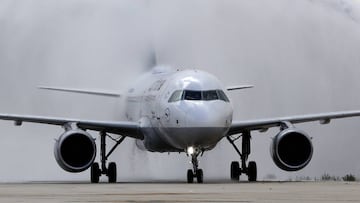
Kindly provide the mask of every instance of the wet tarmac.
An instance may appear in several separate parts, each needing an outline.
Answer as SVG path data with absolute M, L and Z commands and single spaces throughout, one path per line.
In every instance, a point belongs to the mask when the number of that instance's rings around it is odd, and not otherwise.
M 360 202 L 360 182 L 265 182 L 249 183 L 245 182 L 235 183 L 215 183 L 194 184 L 178 183 L 122 183 L 110 184 L 102 183 L 98 184 L 80 183 L 14 183 L 0 184 L 0 202 L 32 202 L 36 203 L 45 202 L 149 202 L 242 202 L 341 202 Z

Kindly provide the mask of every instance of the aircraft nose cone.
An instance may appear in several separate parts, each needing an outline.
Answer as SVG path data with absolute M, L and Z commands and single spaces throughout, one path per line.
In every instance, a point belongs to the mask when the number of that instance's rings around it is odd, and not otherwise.
M 201 102 L 192 105 L 191 106 L 186 113 L 186 126 L 189 127 L 228 127 L 230 124 L 232 115 L 231 112 L 232 112 L 230 108 L 222 102 L 216 101 L 212 102 L 205 103 Z
M 173 127 L 167 128 L 168 142 L 177 148 L 181 149 L 185 149 L 190 146 L 199 147 L 203 149 L 210 149 L 214 147 L 226 134 L 231 124 L 232 120 L 232 107 L 229 103 L 222 101 L 183 101 L 178 109 L 180 113 L 184 116 L 184 123 L 181 123 L 181 127 Z

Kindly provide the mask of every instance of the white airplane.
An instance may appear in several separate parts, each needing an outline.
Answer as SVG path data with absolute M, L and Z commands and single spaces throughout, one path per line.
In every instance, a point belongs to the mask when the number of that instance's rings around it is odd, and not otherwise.
M 360 116 L 360 111 L 335 112 L 320 114 L 242 121 L 233 121 L 233 107 L 225 92 L 253 87 L 248 85 L 224 88 L 217 78 L 210 74 L 200 70 L 164 71 L 155 68 L 152 72 L 142 76 L 128 92 L 126 97 L 127 105 L 126 116 L 129 121 L 98 121 L 75 119 L 53 118 L 49 117 L 0 114 L 0 119 L 15 121 L 15 125 L 20 125 L 24 122 L 29 122 L 63 126 L 65 131 L 56 142 L 54 150 L 57 163 L 66 171 L 75 173 L 84 171 L 91 167 L 91 183 L 98 183 L 100 175 L 107 175 L 110 183 L 117 182 L 116 164 L 112 162 L 107 165 L 107 159 L 122 142 L 127 137 L 136 139 L 136 144 L 140 149 L 152 152 L 183 152 L 191 157 L 193 168 L 187 171 L 187 182 L 192 184 L 195 178 L 199 184 L 203 182 L 203 173 L 198 164 L 198 156 L 215 147 L 220 140 L 226 138 L 238 154 L 241 162 L 235 161 L 231 163 L 230 175 L 232 180 L 239 181 L 240 174 L 246 174 L 249 181 L 257 181 L 257 167 L 254 161 L 248 162 L 250 151 L 251 131 L 266 132 L 269 128 L 278 127 L 281 131 L 274 137 L 271 148 L 271 154 L 276 166 L 286 171 L 296 171 L 302 169 L 311 161 L 313 150 L 311 138 L 303 131 L 296 128 L 294 124 L 319 120 L 321 124 L 328 124 L 331 119 Z M 117 93 L 50 87 L 41 87 L 44 89 L 118 97 Z M 87 130 L 97 131 L 101 134 L 100 149 L 100 156 L 101 166 L 94 162 L 96 155 L 96 144 L 94 139 Z M 107 133 L 121 135 L 120 140 L 112 139 L 117 143 L 106 153 L 106 136 L 112 137 Z M 234 142 L 240 138 L 242 139 L 241 151 Z

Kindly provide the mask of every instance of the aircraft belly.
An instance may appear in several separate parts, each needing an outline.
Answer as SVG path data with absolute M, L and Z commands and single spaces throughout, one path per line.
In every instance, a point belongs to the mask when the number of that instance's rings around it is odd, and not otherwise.
M 196 146 L 201 148 L 205 150 L 209 150 L 215 147 L 218 142 L 226 135 L 228 128 L 224 127 L 198 127 L 176 128 L 168 128 L 160 130 L 157 128 L 148 127 L 150 128 L 142 128 L 142 130 L 145 135 L 145 139 L 143 140 L 143 144 L 146 150 L 154 152 L 183 152 L 187 147 L 192 146 Z
M 208 150 L 214 148 L 219 141 L 226 135 L 228 128 L 224 127 L 185 127 L 181 128 L 166 128 L 165 133 L 166 131 L 166 136 L 169 143 L 176 148 L 185 149 L 190 146 L 197 146 L 204 149 L 204 150 Z
M 144 135 L 143 145 L 146 149 L 147 150 L 153 152 L 183 152 L 183 149 L 181 148 L 177 148 L 172 145 L 161 137 L 159 131 L 156 129 L 158 128 L 146 127 L 148 128 L 143 128 L 141 129 L 143 132 L 145 136 Z

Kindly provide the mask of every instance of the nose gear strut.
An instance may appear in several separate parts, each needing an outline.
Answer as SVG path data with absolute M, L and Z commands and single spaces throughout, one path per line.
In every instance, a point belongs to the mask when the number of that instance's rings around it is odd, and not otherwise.
M 188 156 L 189 154 L 191 157 L 191 162 L 193 166 L 193 169 L 189 169 L 187 172 L 187 181 L 188 183 L 192 183 L 194 182 L 194 178 L 196 178 L 198 183 L 203 183 L 203 170 L 198 168 L 199 163 L 197 157 L 202 153 L 200 149 L 196 148 L 193 148 L 193 149 L 190 154 L 188 151 Z M 191 150 L 187 150 L 189 151 Z

